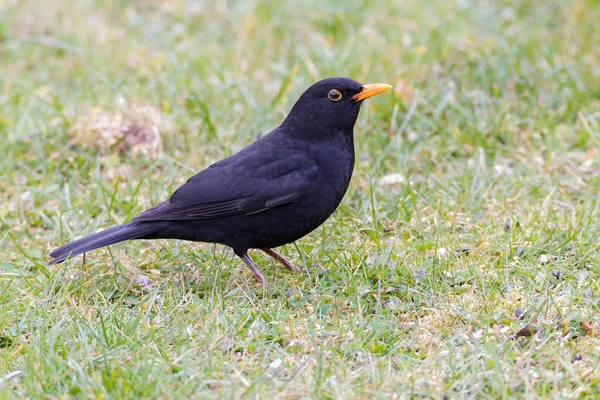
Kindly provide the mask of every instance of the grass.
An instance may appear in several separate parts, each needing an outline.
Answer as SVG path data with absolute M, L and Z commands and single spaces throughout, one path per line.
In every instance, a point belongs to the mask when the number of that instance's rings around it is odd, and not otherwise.
M 600 54 L 600 3 L 594 0 L 402 1 L 337 2 L 252 0 L 243 2 L 0 0 L 0 177 L 0 398 L 271 398 L 577 398 L 600 396 L 599 320 Z M 367 101 L 355 128 L 358 160 L 351 187 L 338 211 L 321 228 L 282 251 L 308 273 L 290 274 L 263 254 L 252 254 L 270 284 L 264 290 L 240 261 L 222 246 L 169 241 L 133 242 L 93 252 L 59 266 L 46 267 L 49 250 L 68 241 L 124 221 L 167 196 L 192 173 L 238 150 L 277 125 L 303 89 L 320 78 L 343 75 L 365 82 L 390 82 L 395 91 Z

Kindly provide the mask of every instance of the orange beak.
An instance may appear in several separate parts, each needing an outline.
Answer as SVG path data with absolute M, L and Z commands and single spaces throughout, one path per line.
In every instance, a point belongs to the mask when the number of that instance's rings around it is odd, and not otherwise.
M 379 94 L 388 90 L 393 87 L 389 84 L 381 83 L 376 83 L 374 84 L 369 84 L 363 85 L 362 90 L 357 94 L 351 97 L 353 100 L 357 102 Z

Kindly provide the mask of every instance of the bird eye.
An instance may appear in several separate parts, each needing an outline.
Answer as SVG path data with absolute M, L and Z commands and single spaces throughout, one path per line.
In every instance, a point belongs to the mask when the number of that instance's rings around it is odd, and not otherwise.
M 342 99 L 342 95 L 339 91 L 334 89 L 335 90 L 331 90 L 328 94 L 328 98 L 331 100 L 336 102 Z

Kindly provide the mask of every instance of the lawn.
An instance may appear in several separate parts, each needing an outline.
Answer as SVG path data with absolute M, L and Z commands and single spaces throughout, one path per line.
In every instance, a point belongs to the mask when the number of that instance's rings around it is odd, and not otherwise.
M 575 398 L 600 396 L 600 5 L 597 0 L 274 1 L 204 1 L 0 0 L 0 398 L 451 398 Z M 355 128 L 357 162 L 351 185 L 338 211 L 319 229 L 281 251 L 305 272 L 292 274 L 260 252 L 251 253 L 269 283 L 262 288 L 242 262 L 223 246 L 174 241 L 130 242 L 91 252 L 61 265 L 46 266 L 50 249 L 123 221 L 164 199 L 193 173 L 238 150 L 278 125 L 306 86 L 328 76 L 347 76 L 364 83 L 387 82 L 395 89 L 365 102 Z

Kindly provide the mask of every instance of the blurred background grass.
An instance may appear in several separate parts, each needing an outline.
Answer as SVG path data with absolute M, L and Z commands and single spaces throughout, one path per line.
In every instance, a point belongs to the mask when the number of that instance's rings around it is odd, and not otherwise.
M 3 140 L 0 176 L 0 394 L 5 397 L 294 397 L 478 397 L 576 397 L 598 394 L 598 323 L 600 92 L 600 3 L 596 1 L 238 1 L 68 1 L 0 0 L 0 134 Z M 132 243 L 89 254 L 85 265 L 79 259 L 62 266 L 45 267 L 49 248 L 122 221 L 164 198 L 196 171 L 238 150 L 277 125 L 306 86 L 328 76 L 347 76 L 363 82 L 389 82 L 395 90 L 365 103 L 355 130 L 358 161 L 351 188 L 338 213 L 319 230 L 283 251 L 310 272 L 296 277 L 255 254 L 271 286 L 265 293 L 230 252 L 218 246 L 174 242 Z

